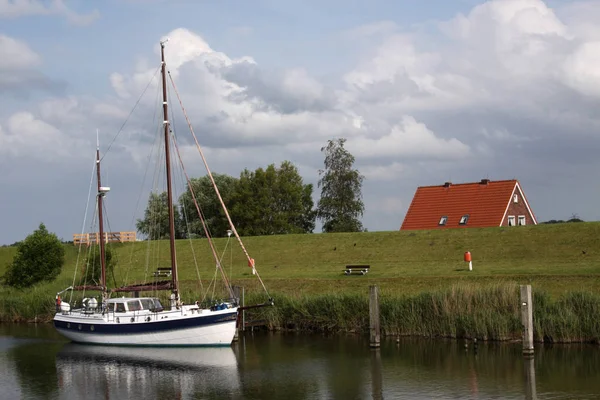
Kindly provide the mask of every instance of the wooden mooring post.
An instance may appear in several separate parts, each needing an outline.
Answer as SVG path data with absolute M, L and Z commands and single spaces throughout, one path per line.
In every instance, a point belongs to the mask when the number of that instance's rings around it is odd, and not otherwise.
M 380 323 L 379 310 L 378 291 L 378 287 L 373 284 L 370 288 L 369 308 L 370 320 L 370 347 L 375 348 L 380 347 Z
M 240 318 L 240 316 L 238 312 L 238 317 L 236 323 L 236 328 L 233 340 L 234 342 L 239 340 L 239 331 L 244 329 L 243 328 L 244 324 L 243 318 Z M 243 291 L 243 288 L 239 286 L 232 286 L 234 296 L 237 300 L 239 304 L 237 305 L 243 305 L 242 295 Z M 242 309 L 242 315 L 244 311 Z
M 521 285 L 520 288 L 521 312 L 522 331 L 523 341 L 523 355 L 533 355 L 534 351 L 533 340 L 533 315 L 532 292 L 531 285 Z
M 524 371 L 525 377 L 524 381 L 525 385 L 525 400 L 537 400 L 536 378 L 535 371 L 534 357 L 531 355 L 523 358 L 524 364 Z

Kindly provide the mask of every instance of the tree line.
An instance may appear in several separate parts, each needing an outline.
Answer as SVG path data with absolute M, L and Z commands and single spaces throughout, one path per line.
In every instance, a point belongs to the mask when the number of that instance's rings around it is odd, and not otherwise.
M 283 161 L 278 167 L 274 164 L 251 171 L 245 168 L 237 178 L 224 174 L 212 174 L 223 200 L 240 235 L 251 236 L 302 233 L 313 233 L 318 218 L 323 223 L 323 232 L 358 232 L 364 230 L 360 219 L 365 211 L 362 199 L 362 186 L 364 178 L 359 171 L 353 168 L 355 157 L 344 148 L 345 138 L 331 139 L 321 150 L 325 155 L 324 166 L 319 172 L 318 186 L 321 190 L 321 195 L 316 207 L 313 200 L 313 184 L 305 184 L 296 166 L 289 161 Z M 225 213 L 212 186 L 211 178 L 207 175 L 199 178 L 192 178 L 185 191 L 174 205 L 175 223 L 175 235 L 177 239 L 203 237 L 207 236 L 194 201 L 194 196 L 205 222 L 209 235 L 213 237 L 226 236 L 229 226 Z M 137 230 L 148 237 L 164 239 L 169 237 L 167 193 L 150 193 L 143 219 L 137 219 Z

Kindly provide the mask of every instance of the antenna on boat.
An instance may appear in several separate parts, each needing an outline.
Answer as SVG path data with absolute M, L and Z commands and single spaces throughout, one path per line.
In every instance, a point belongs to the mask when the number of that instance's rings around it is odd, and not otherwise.
M 160 41 L 161 55 L 161 68 L 162 86 L 163 108 L 163 121 L 164 129 L 165 151 L 166 174 L 167 186 L 168 207 L 169 219 L 169 235 L 171 263 L 172 288 L 171 307 L 178 307 L 179 303 L 178 277 L 176 260 L 175 239 L 174 214 L 172 188 L 170 164 L 170 142 L 169 138 L 170 130 L 170 123 L 168 117 L 167 87 L 166 82 L 166 65 L 164 55 L 164 48 L 169 39 Z

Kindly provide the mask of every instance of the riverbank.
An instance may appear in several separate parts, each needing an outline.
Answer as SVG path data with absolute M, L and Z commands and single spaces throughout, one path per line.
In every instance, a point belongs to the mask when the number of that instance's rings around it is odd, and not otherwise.
M 414 295 L 398 295 L 383 289 L 380 296 L 381 327 L 383 336 L 410 336 L 456 338 L 501 341 L 521 341 L 520 309 L 518 285 L 502 283 L 489 285 L 459 284 L 443 290 L 429 291 Z M 269 330 L 330 333 L 346 333 L 369 334 L 369 301 L 367 293 L 344 293 L 297 295 L 278 293 L 271 293 L 276 302 L 275 306 L 246 311 L 246 321 L 255 322 Z M 534 341 L 548 343 L 566 343 L 587 342 L 600 344 L 600 295 L 588 292 L 572 292 L 554 299 L 545 292 L 534 290 Z M 53 316 L 53 297 L 41 292 L 34 292 L 26 297 L 15 297 L 9 302 L 5 297 L 0 300 L 1 320 L 15 322 L 50 322 Z M 247 305 L 263 302 L 265 297 L 254 291 L 246 296 Z
M 248 318 L 265 321 L 272 330 L 308 330 L 324 332 L 368 332 L 368 289 L 372 284 L 380 287 L 382 328 L 385 335 L 413 335 L 435 337 L 474 337 L 492 340 L 520 340 L 518 284 L 531 284 L 534 292 L 534 333 L 536 340 L 550 342 L 597 341 L 600 336 L 600 269 L 600 223 L 593 222 L 505 228 L 459 229 L 444 231 L 384 232 L 337 234 L 288 235 L 243 238 L 248 250 L 257 261 L 257 268 L 277 306 L 251 311 Z M 51 321 L 55 293 L 71 285 L 79 248 L 66 246 L 66 261 L 61 274 L 55 281 L 20 290 L 0 286 L 0 321 Z M 139 243 L 112 245 L 119 265 L 114 277 L 117 283 L 143 281 L 159 266 L 168 265 L 168 241 L 151 244 Z M 179 272 L 184 301 L 196 300 L 203 288 L 207 288 L 214 273 L 214 266 L 204 239 L 193 240 L 194 254 L 186 240 L 177 241 Z M 256 278 L 251 273 L 239 249 L 228 247 L 226 237 L 215 241 L 218 251 L 224 255 L 224 265 L 233 284 L 245 287 L 247 304 L 265 301 L 266 297 Z M 346 264 L 369 264 L 372 268 L 367 275 L 344 276 L 342 269 Z M 12 258 L 15 249 L 0 248 L 0 274 L 4 273 L 6 262 Z M 469 272 L 462 258 L 468 249 L 473 255 L 474 270 Z M 195 256 L 199 266 L 213 266 L 201 271 L 202 285 L 196 280 Z M 158 261 L 146 265 L 147 254 L 159 254 Z M 83 248 L 80 260 L 86 256 Z
M 425 292 L 415 295 L 396 296 L 385 291 L 380 294 L 380 313 L 382 336 L 411 336 L 457 338 L 500 341 L 521 341 L 522 335 L 520 316 L 519 287 L 515 284 L 476 285 L 464 284 L 441 290 Z M 328 294 L 293 297 L 289 296 L 279 296 L 277 306 L 252 312 L 248 318 L 262 320 L 271 330 L 290 330 L 324 332 L 353 332 L 361 334 L 369 334 L 369 315 L 368 296 L 364 294 Z M 600 295 L 587 292 L 572 292 L 554 299 L 544 292 L 534 291 L 533 299 L 534 317 L 534 338 L 536 342 L 561 343 L 590 342 L 600 344 Z

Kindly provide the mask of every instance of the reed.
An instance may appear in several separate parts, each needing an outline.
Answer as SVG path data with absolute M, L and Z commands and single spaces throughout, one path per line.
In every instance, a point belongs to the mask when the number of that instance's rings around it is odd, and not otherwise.
M 518 284 L 496 284 L 490 285 L 458 284 L 446 289 L 432 291 L 410 296 L 406 295 L 400 296 L 384 291 L 380 296 L 380 308 L 382 335 L 441 337 L 504 341 L 521 339 Z M 327 332 L 354 332 L 367 335 L 369 329 L 368 294 L 335 294 L 303 295 L 275 294 L 276 307 L 248 311 L 247 320 L 265 320 L 269 329 Z M 569 293 L 553 301 L 547 293 L 534 291 L 534 334 L 537 342 L 598 342 L 600 338 L 600 296 L 584 292 Z M 259 301 L 259 297 L 250 296 L 249 301 Z

